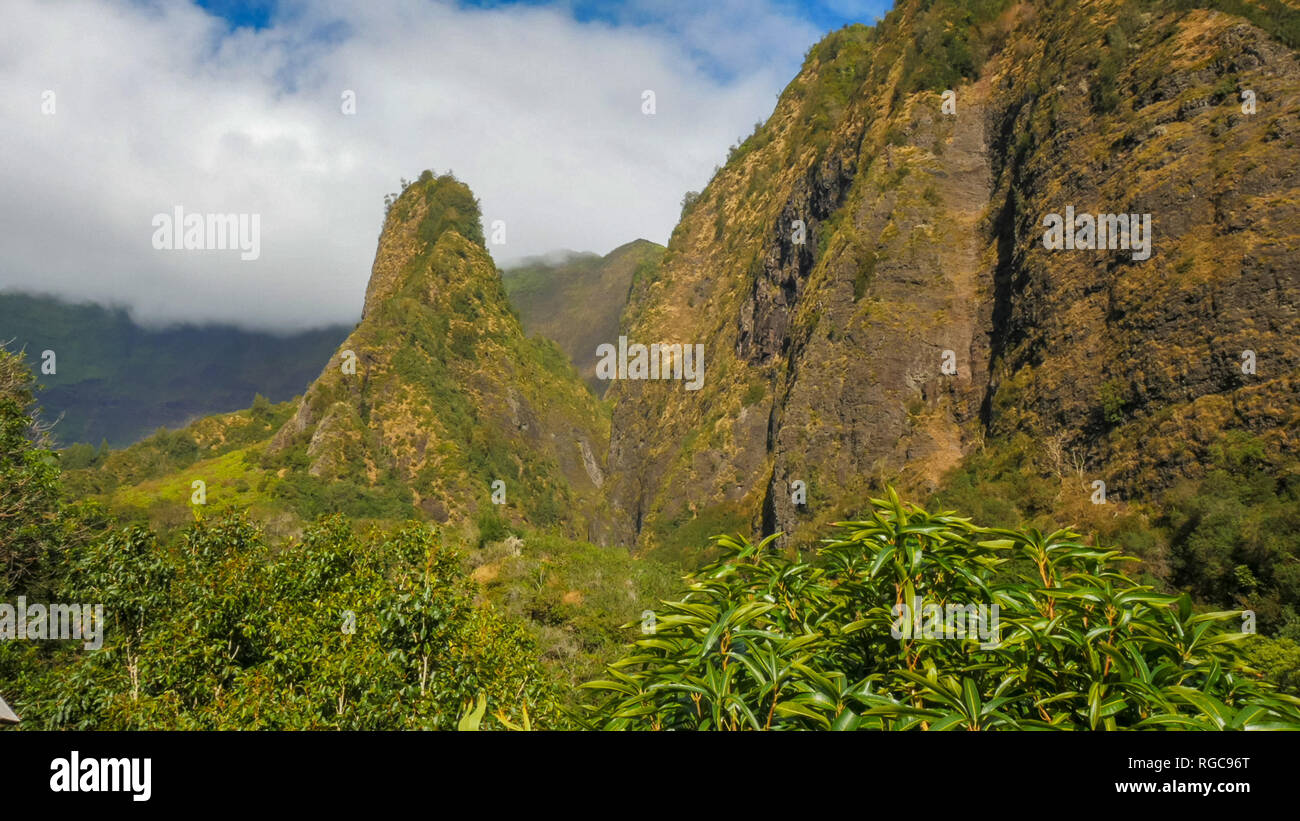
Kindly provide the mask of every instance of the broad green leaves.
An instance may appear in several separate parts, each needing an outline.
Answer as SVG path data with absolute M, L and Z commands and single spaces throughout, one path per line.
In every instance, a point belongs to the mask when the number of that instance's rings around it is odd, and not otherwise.
M 901 501 L 892 491 L 863 520 L 840 523 L 814 563 L 780 557 L 769 546 L 729 537 L 717 539 L 724 556 L 690 578 L 687 594 L 656 609 L 657 630 L 610 667 L 607 678 L 584 685 L 596 695 L 587 715 L 589 725 L 611 729 L 1248 729 L 1300 728 L 1300 701 L 1273 691 L 1237 655 L 1237 612 L 1194 613 L 1189 598 L 1163 595 L 1123 575 L 1119 551 L 1097 549 L 1065 529 L 1049 534 L 981 528 L 950 513 L 932 514 Z M 997 606 L 998 638 L 987 642 L 959 633 L 942 638 L 921 631 L 898 638 L 898 607 L 917 600 L 943 607 Z

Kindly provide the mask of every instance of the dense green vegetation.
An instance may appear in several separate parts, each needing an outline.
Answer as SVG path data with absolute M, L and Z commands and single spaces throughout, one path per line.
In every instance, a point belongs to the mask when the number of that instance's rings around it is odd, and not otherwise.
M 616 626 L 670 590 L 675 573 L 657 563 L 482 518 L 482 531 L 447 530 L 425 523 L 392 524 L 414 510 L 386 508 L 363 489 L 292 473 L 274 487 L 278 495 L 305 491 L 311 504 L 355 510 L 359 518 L 388 519 L 388 525 L 361 530 L 342 515 L 323 516 L 298 536 L 275 539 L 243 513 L 203 515 L 204 508 L 175 501 L 192 518 L 188 526 L 164 532 L 106 521 L 95 507 L 65 503 L 56 453 L 43 441 L 33 415 L 31 378 L 19 358 L 0 349 L 0 417 L 4 448 L 0 469 L 0 509 L 12 523 L 0 545 L 5 560 L 0 595 L 6 601 L 103 604 L 107 629 L 102 649 L 86 650 L 80 641 L 0 641 L 0 675 L 5 697 L 23 715 L 25 727 L 103 729 L 218 728 L 454 728 L 480 700 L 487 710 L 473 722 L 484 729 L 508 726 L 569 726 L 560 706 L 573 701 L 574 687 L 611 658 L 628 635 Z M 108 456 L 145 471 L 158 463 L 192 465 L 199 443 L 178 433 L 162 432 L 141 446 Z M 256 419 L 278 412 L 261 401 L 248 415 Z
M 431 170 L 425 170 L 418 179 L 419 205 L 425 210 L 418 227 L 418 235 L 425 243 L 425 255 L 430 254 L 437 240 L 444 232 L 451 230 L 481 247 L 484 245 L 480 204 L 466 185 L 458 180 L 451 173 L 436 175 Z M 392 218 L 402 221 L 409 219 L 411 209 L 416 207 L 418 201 L 409 197 L 400 197 L 394 202 Z
M 450 729 L 480 693 L 494 710 L 482 721 L 485 728 L 513 719 L 555 723 L 555 694 L 522 627 L 473 602 L 474 592 L 458 557 L 432 526 L 422 525 L 359 537 L 341 517 L 323 519 L 296 542 L 273 551 L 256 527 L 243 518 L 196 522 L 176 544 L 165 545 L 141 527 L 119 531 L 65 556 L 67 574 L 57 593 L 62 601 L 103 603 L 109 630 L 102 650 L 88 652 L 74 644 L 51 649 L 43 642 L 11 642 L 0 646 L 0 671 L 30 726 L 90 729 L 310 729 Z
M 293 472 L 277 483 L 272 492 L 272 498 L 283 502 L 303 519 L 310 520 L 335 512 L 341 513 L 351 518 L 400 520 L 416 518 L 410 489 L 391 477 L 373 487 L 353 481 L 326 481 L 305 473 Z
M 209 502 L 215 506 L 251 510 L 258 515 L 271 513 L 273 508 L 287 509 L 308 522 L 326 510 L 319 500 L 326 495 L 305 473 L 288 473 L 284 478 L 262 468 L 262 455 L 269 438 L 295 411 L 291 402 L 274 405 L 258 394 L 250 410 L 204 418 L 180 430 L 159 429 L 155 434 L 123 450 L 77 444 L 57 452 L 65 494 L 70 498 L 100 502 L 122 520 L 146 524 L 168 532 L 191 521 L 190 498 L 194 479 L 205 481 Z M 377 504 L 371 499 L 389 488 L 366 489 L 366 493 L 348 498 L 346 511 L 365 519 L 372 508 L 394 509 L 385 499 Z
M 990 23 L 1013 4 L 1009 0 L 968 0 L 964 2 L 936 2 L 920 4 L 916 27 L 916 37 L 909 43 L 904 59 L 904 93 L 926 90 L 938 92 L 954 87 L 963 80 L 976 79 L 992 43 L 998 35 Z
M 34 385 L 20 358 L 0 347 L 0 597 L 17 588 L 26 587 L 60 541 L 60 514 L 62 506 L 59 489 L 57 459 L 49 449 L 44 429 L 37 421 L 34 408 Z
M 621 625 L 641 618 L 641 613 L 678 589 L 680 572 L 675 567 L 650 559 L 633 559 L 621 548 L 601 547 L 553 535 L 521 531 L 489 540 L 481 549 L 469 552 L 468 561 L 487 599 L 504 614 L 521 622 L 534 640 L 548 669 L 564 688 L 566 706 L 576 706 L 577 685 L 596 677 L 608 662 L 617 657 L 633 633 Z
M 1249 609 L 1257 613 L 1260 634 L 1300 639 L 1300 463 L 1275 464 L 1266 459 L 1259 439 L 1241 431 L 1226 434 L 1213 449 L 1203 477 L 1183 480 L 1150 505 L 1126 504 L 1117 499 L 1103 506 L 1091 505 L 1081 474 L 1051 458 L 1041 445 L 1024 434 L 995 442 L 968 458 L 947 480 L 932 503 L 962 510 L 978 520 L 1004 527 L 1046 527 L 1065 509 L 1089 529 L 1092 539 L 1118 545 L 1141 562 L 1140 569 L 1151 581 L 1191 593 L 1199 601 L 1215 607 Z
M 57 421 L 50 434 L 60 445 L 107 442 L 114 447 L 125 447 L 160 427 L 176 428 L 200 416 L 246 408 L 259 392 L 278 403 L 303 392 L 350 329 L 339 325 L 281 336 L 222 326 L 180 326 L 152 330 L 137 325 L 124 310 L 89 304 L 73 305 L 52 298 L 0 292 L 0 340 L 21 350 L 42 387 L 39 399 L 49 422 Z M 55 374 L 41 372 L 42 351 L 55 352 Z
M 1241 632 L 1238 612 L 1197 613 L 1189 596 L 1166 596 L 1120 573 L 1121 553 L 1087 545 L 1071 532 L 980 528 L 951 514 L 931 514 L 897 499 L 875 500 L 863 520 L 842 524 L 815 558 L 786 557 L 737 537 L 716 539 L 721 558 L 689 577 L 687 594 L 671 600 L 673 569 L 612 550 L 520 529 L 487 514 L 468 532 L 418 522 L 359 530 L 340 514 L 322 517 L 297 537 L 275 540 L 245 515 L 195 516 L 190 526 L 168 535 L 107 522 L 92 508 L 67 506 L 61 498 L 57 462 L 33 422 L 29 378 L 17 357 L 0 352 L 5 379 L 0 405 L 6 435 L 0 505 L 16 523 L 5 543 L 5 597 L 104 605 L 103 648 L 89 651 L 78 641 L 0 642 L 0 681 L 28 727 L 119 729 L 173 728 L 396 729 L 549 727 L 775 729 L 1084 727 L 1263 728 L 1300 725 L 1300 700 L 1275 691 L 1262 676 L 1294 689 L 1300 652 L 1290 639 L 1270 641 Z M 936 604 L 998 604 L 1001 642 L 982 649 L 974 639 L 891 636 L 901 622 L 890 607 L 917 597 Z M 592 682 L 630 636 L 642 632 L 632 651 Z M 1249 446 L 1225 451 L 1225 470 L 1250 461 Z M 577 684 L 594 696 L 579 704 Z
M 1085 545 L 1075 533 L 985 529 L 952 514 L 931 514 L 900 501 L 892 492 L 860 521 L 842 523 L 814 561 L 781 556 L 770 549 L 770 539 L 756 545 L 742 539 L 721 538 L 724 557 L 695 573 L 687 594 L 657 610 L 654 630 L 589 688 L 607 696 L 589 709 L 591 725 L 611 729 L 1104 729 L 1135 728 L 1224 729 L 1300 728 L 1300 699 L 1276 691 L 1248 666 L 1234 645 L 1248 638 L 1237 612 L 1196 613 L 1188 596 L 1165 596 L 1123 575 L 1120 552 Z M 901 604 L 921 601 L 947 610 L 951 631 L 944 635 L 923 605 L 914 609 L 918 632 Z M 969 614 L 954 619 L 952 607 L 992 606 L 977 630 Z

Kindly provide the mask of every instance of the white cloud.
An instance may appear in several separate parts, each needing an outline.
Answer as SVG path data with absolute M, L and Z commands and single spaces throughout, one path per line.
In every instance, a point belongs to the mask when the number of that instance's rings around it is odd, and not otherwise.
M 453 169 L 481 198 L 485 221 L 506 220 L 508 245 L 489 247 L 500 264 L 563 247 L 604 252 L 640 236 L 663 243 L 675 224 L 682 192 L 701 188 L 732 142 L 765 116 L 818 33 L 806 23 L 761 3 L 631 5 L 617 24 L 576 22 L 564 9 L 520 8 L 476 10 L 413 0 L 379 4 L 336 0 L 283 7 L 268 29 L 228 31 L 226 23 L 181 0 L 154 3 L 7 1 L 0 39 L 0 286 L 129 305 L 141 322 L 214 321 L 285 330 L 358 317 L 381 220 L 383 195 L 426 168 Z M 187 211 L 261 214 L 261 257 L 241 263 L 238 252 L 170 252 L 153 250 L 151 218 L 180 204 Z M 339 111 L 343 89 L 356 91 L 357 114 L 349 117 Z M 657 115 L 641 114 L 642 89 L 656 91 Z M 56 92 L 57 114 L 41 114 L 42 91 Z

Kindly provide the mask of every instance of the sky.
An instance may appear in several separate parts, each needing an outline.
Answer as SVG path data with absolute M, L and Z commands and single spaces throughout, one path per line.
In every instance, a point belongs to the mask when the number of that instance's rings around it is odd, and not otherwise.
M 639 237 L 665 243 L 679 214 L 682 193 L 702 188 L 731 145 L 767 117 L 811 45 L 829 31 L 851 22 L 872 23 L 891 5 L 884 0 L 824 0 L 802 3 L 774 0 L 631 0 L 622 3 L 401 0 L 6 0 L 0 49 L 0 287 L 124 306 L 144 325 L 215 322 L 285 332 L 358 319 L 383 216 L 383 197 L 425 169 L 452 171 L 481 198 L 485 228 L 504 223 L 504 243 L 488 245 L 498 265 L 561 249 L 603 253 Z M 243 236 L 245 247 L 168 249 L 177 210 L 184 215 L 238 214 L 259 234 Z M 654 114 L 642 110 L 646 90 L 654 91 Z

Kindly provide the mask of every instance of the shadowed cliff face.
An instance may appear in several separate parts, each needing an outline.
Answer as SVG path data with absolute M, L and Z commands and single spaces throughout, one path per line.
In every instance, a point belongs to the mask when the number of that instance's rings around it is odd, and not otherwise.
M 426 173 L 394 202 L 382 232 L 361 322 L 304 397 L 295 414 L 275 436 L 269 451 L 286 465 L 304 465 L 308 474 L 325 481 L 343 479 L 375 486 L 394 482 L 411 489 L 415 506 L 438 521 L 465 517 L 489 505 L 494 481 L 504 482 L 505 504 L 497 508 L 503 517 L 542 526 L 561 523 L 580 536 L 601 539 L 604 519 L 600 497 L 609 424 L 562 354 L 552 343 L 527 339 L 508 307 L 497 270 L 483 245 L 477 204 L 466 187 L 449 176 L 435 177 Z
M 984 17 L 906 2 L 875 30 L 851 26 L 816 46 L 767 123 L 739 147 L 677 226 L 656 280 L 635 285 L 623 322 L 632 340 L 706 344 L 706 379 L 697 393 L 670 382 L 616 382 L 609 462 L 618 536 L 647 549 L 673 550 L 699 528 L 799 532 L 811 523 L 849 514 L 868 489 L 888 480 L 924 493 L 985 442 L 1024 432 L 1123 499 L 1148 496 L 1199 470 L 1207 449 L 1229 429 L 1260 433 L 1272 458 L 1295 454 L 1298 302 L 1296 117 L 1300 87 L 1296 55 L 1262 29 L 1229 14 L 1102 0 L 1080 4 L 990 4 Z M 1151 256 L 1120 248 L 1047 250 L 1043 219 L 1069 206 L 1077 213 L 1151 215 Z M 953 53 L 927 63 L 927 44 L 964 14 L 971 64 L 964 77 L 942 77 Z M 1240 369 L 1247 349 L 1268 363 L 1252 375 Z M 1255 93 L 1256 114 L 1242 112 L 1242 91 Z
M 974 418 L 988 366 L 988 310 L 981 312 L 993 273 L 988 241 L 977 228 L 988 204 L 991 176 L 985 132 L 987 84 L 963 88 L 961 116 L 941 116 L 927 100 L 918 99 L 900 115 L 905 144 L 882 146 L 874 156 L 863 158 L 863 171 L 841 209 L 842 226 L 819 259 L 819 275 L 808 284 L 784 373 L 778 374 L 778 398 L 771 415 L 773 471 L 764 512 L 765 530 L 789 530 L 801 514 L 793 492 L 797 480 L 819 493 L 837 485 L 844 488 L 900 473 L 908 484 L 932 488 L 946 470 L 959 463 L 970 443 L 964 427 Z
M 1004 213 L 1006 256 L 997 279 L 993 344 L 999 356 L 990 387 L 988 418 L 990 433 L 1029 430 L 1075 458 L 1089 478 L 1105 481 L 1110 495 L 1143 499 L 1202 469 L 1208 449 L 1231 429 L 1258 433 L 1272 462 L 1297 451 L 1296 373 L 1300 360 L 1300 276 L 1296 114 L 1300 112 L 1300 69 L 1294 52 L 1239 18 L 1207 10 L 1131 15 L 1099 3 L 1088 25 L 1075 32 L 1060 21 L 1042 22 L 1036 44 L 1046 65 L 1064 63 L 1051 84 L 1036 85 L 1023 72 L 1005 71 L 1007 87 L 1000 95 L 999 130 L 1024 135 L 1000 181 L 998 200 Z M 1042 242 L 1042 215 L 1061 212 L 1069 204 L 1081 212 L 1151 215 L 1154 235 L 1149 260 L 1125 251 L 1048 251 Z M 1107 33 L 1103 61 L 1116 60 L 1113 80 L 1106 71 L 1089 73 L 1074 66 L 1067 46 L 1096 30 Z M 1255 374 L 1242 373 L 1246 350 L 1259 358 Z M 1254 114 L 1243 111 L 1243 97 L 1255 100 Z

